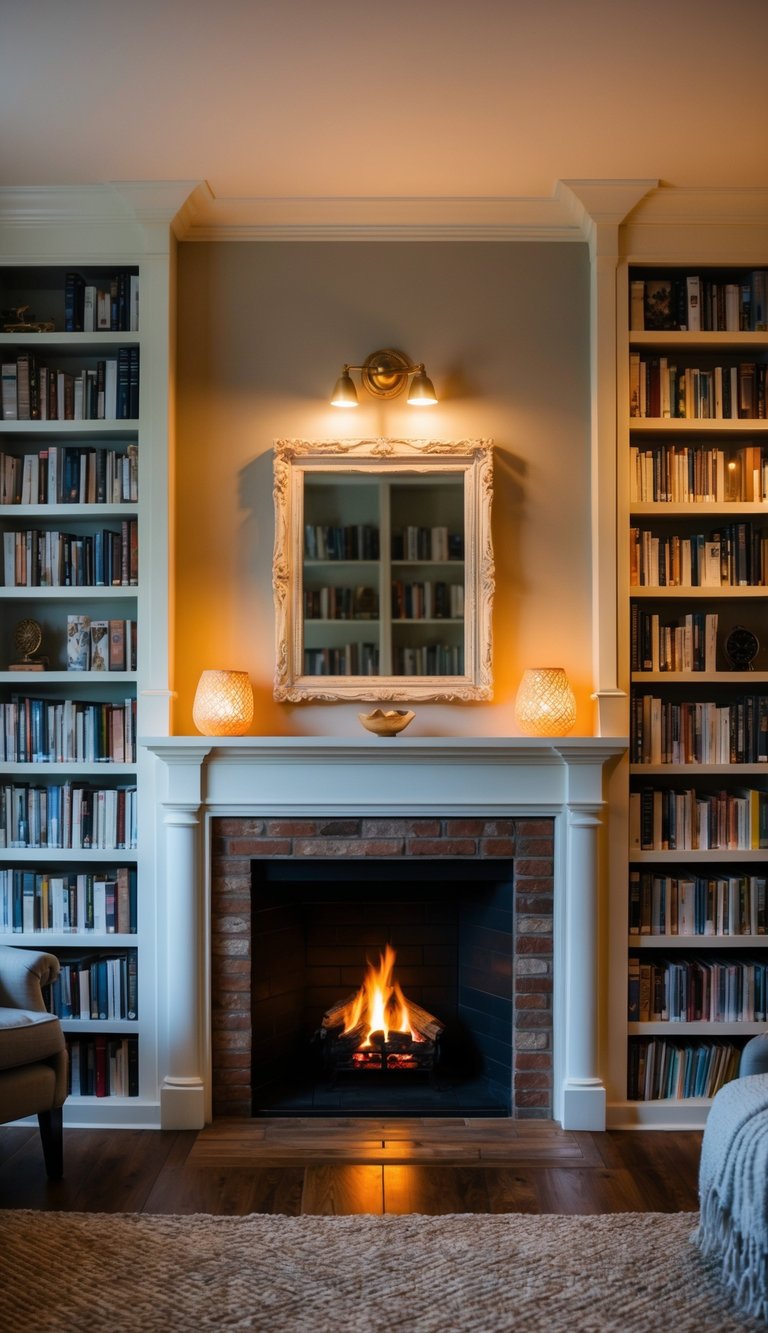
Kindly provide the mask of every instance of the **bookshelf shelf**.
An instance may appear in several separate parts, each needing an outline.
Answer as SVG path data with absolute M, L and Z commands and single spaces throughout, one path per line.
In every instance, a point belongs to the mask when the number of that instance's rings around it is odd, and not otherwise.
M 66 566 L 71 554 L 55 545 L 66 539 L 88 553 L 89 579 L 106 533 L 120 537 L 129 556 L 151 545 L 152 577 L 140 582 L 118 565 L 121 583 L 113 584 L 117 546 L 110 547 L 107 582 L 56 586 L 27 585 L 0 588 L 0 701 L 31 712 L 41 704 L 46 727 L 54 725 L 54 709 L 69 701 L 76 716 L 103 719 L 97 753 L 111 754 L 140 734 L 169 733 L 168 649 L 169 605 L 167 579 L 168 523 L 166 512 L 170 426 L 171 212 L 148 223 L 137 213 L 120 224 L 112 213 L 112 186 L 96 202 L 92 191 L 84 193 L 77 227 L 65 221 L 57 191 L 41 203 L 46 223 L 30 235 L 18 215 L 21 199 L 7 191 L 0 217 L 0 305 L 4 310 L 26 305 L 51 331 L 0 333 L 3 396 L 0 417 L 0 528 L 5 535 L 4 568 L 9 581 L 28 576 L 7 564 L 27 533 L 27 552 L 46 544 L 38 570 Z M 107 793 L 107 808 L 114 808 L 113 791 L 132 793 L 117 802 L 135 817 L 136 847 L 8 846 L 0 847 L 0 886 L 14 904 L 20 884 L 35 884 L 36 909 L 48 921 L 53 902 L 81 910 L 86 881 L 130 882 L 132 932 L 35 929 L 3 930 L 3 943 L 54 952 L 64 961 L 77 955 L 128 955 L 137 962 L 139 1020 L 64 1022 L 69 1037 L 83 1043 L 104 1038 L 111 1044 L 129 1036 L 132 1095 L 81 1096 L 75 1087 L 63 1110 L 67 1124 L 160 1125 L 157 1049 L 158 1036 L 155 774 L 152 759 L 139 748 L 130 762 L 4 762 L 3 784 L 28 803 L 55 789 L 57 802 L 77 787 Z M 74 618 L 93 653 L 106 654 L 106 638 L 90 636 L 94 621 L 107 621 L 113 670 L 67 669 Z M 16 626 L 27 617 L 40 625 L 43 672 L 12 669 L 23 658 L 16 643 Z M 125 734 L 121 743 L 116 715 L 124 709 Z M 78 744 L 53 753 L 93 753 Z M 19 752 L 48 753 L 48 746 L 36 744 Z M 91 322 L 89 300 L 103 298 Z M 104 720 L 115 721 L 116 731 L 104 733 Z M 108 227 L 99 216 L 102 207 L 113 219 Z
M 733 436 L 764 436 L 768 431 L 768 419 L 742 419 L 730 418 L 726 419 L 706 418 L 690 419 L 651 417 L 640 418 L 636 417 L 630 419 L 632 433 L 637 436 L 663 434 L 667 436 L 685 435 L 716 436 L 723 439 Z
M 768 583 L 758 563 L 760 540 L 768 528 L 766 378 L 768 330 L 750 328 L 751 311 L 760 309 L 768 271 L 741 264 L 693 267 L 636 260 L 623 265 L 626 297 L 620 303 L 630 330 L 618 333 L 626 416 L 620 435 L 624 551 L 618 559 L 624 590 L 625 663 L 630 703 L 630 753 L 627 768 L 630 833 L 629 853 L 632 923 L 646 922 L 650 904 L 652 929 L 690 911 L 692 885 L 696 886 L 696 917 L 715 892 L 726 920 L 740 919 L 766 929 L 766 854 L 754 813 L 768 802 L 767 763 L 632 762 L 660 755 L 761 757 L 758 720 L 762 697 L 768 698 Z M 705 1086 L 734 1076 L 745 1039 L 766 1029 L 766 1022 L 639 1022 L 626 1020 L 624 1094 L 612 1106 L 609 1123 L 666 1126 L 703 1124 L 711 1098 L 669 1097 L 663 1091 Z M 708 976 L 722 954 L 734 962 L 742 986 L 753 963 L 764 955 L 766 935 L 633 934 L 616 924 L 628 959 L 621 1002 L 626 1015 L 628 984 L 632 1012 L 700 1012 L 687 989 L 662 1004 L 654 987 L 693 986 L 700 964 Z M 748 670 L 735 670 L 726 650 L 727 637 L 736 626 L 750 628 L 762 644 Z M 674 843 L 699 841 L 685 821 L 709 820 L 705 838 L 711 849 L 677 850 Z M 706 741 L 668 734 L 666 727 L 721 728 Z M 727 835 L 711 821 L 736 818 L 740 801 L 752 820 Z M 742 314 L 725 316 L 726 286 Z M 727 1012 L 763 1013 L 747 999 Z M 635 822 L 641 808 L 643 851 Z M 634 1099 L 638 1087 L 648 1100 Z
M 698 951 L 702 949 L 745 949 L 766 948 L 766 935 L 729 935 L 725 936 L 685 935 L 634 935 L 630 934 L 628 938 L 628 948 L 632 950 L 641 949 L 663 950 L 688 949 L 694 948 Z
M 661 1036 L 665 1037 L 688 1036 L 751 1036 L 765 1031 L 765 1022 L 702 1022 L 661 1021 L 659 1022 L 629 1022 L 627 1026 L 628 1036 Z

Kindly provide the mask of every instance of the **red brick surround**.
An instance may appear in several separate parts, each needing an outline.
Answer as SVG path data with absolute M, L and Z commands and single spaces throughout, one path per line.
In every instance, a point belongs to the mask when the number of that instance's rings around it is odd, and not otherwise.
M 251 860 L 259 858 L 338 858 L 353 857 L 514 859 L 515 915 L 515 958 L 509 962 L 514 971 L 514 1066 L 513 1115 L 518 1118 L 543 1118 L 552 1116 L 553 820 L 546 818 L 511 819 L 354 817 L 344 819 L 221 817 L 213 820 L 212 861 L 212 1020 L 213 1108 L 214 1116 L 251 1116 Z

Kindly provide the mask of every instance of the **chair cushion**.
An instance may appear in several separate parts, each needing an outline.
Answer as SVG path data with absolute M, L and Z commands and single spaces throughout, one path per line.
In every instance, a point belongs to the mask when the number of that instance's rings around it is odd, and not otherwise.
M 50 1058 L 65 1050 L 64 1037 L 59 1019 L 50 1013 L 21 1009 L 0 1007 L 0 1069 L 8 1069 L 33 1063 Z

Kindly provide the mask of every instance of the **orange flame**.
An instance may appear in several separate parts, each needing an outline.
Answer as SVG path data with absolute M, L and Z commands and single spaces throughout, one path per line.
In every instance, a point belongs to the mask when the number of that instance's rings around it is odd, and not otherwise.
M 413 1042 L 422 1042 L 424 1038 L 412 1023 L 408 1002 L 393 975 L 396 956 L 395 952 L 388 943 L 377 967 L 369 962 L 362 986 L 344 1011 L 344 1034 L 355 1031 L 361 1023 L 366 1025 L 359 1049 L 370 1049 L 372 1032 L 383 1032 L 386 1040 L 391 1032 L 410 1033 Z

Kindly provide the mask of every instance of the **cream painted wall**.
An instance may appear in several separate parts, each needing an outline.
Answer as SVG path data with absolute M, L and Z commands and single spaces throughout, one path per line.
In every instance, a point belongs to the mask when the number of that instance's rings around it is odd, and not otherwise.
M 274 643 L 271 573 L 273 534 L 271 448 L 276 437 L 323 439 L 351 436 L 492 437 L 496 445 L 493 523 L 497 577 L 494 623 L 495 695 L 492 704 L 419 706 L 408 735 L 515 735 L 513 700 L 522 670 L 528 665 L 564 665 L 578 695 L 577 733 L 591 734 L 589 479 L 588 254 L 581 244 L 517 243 L 221 243 L 179 246 L 178 400 L 176 517 L 175 733 L 194 733 L 191 711 L 197 677 L 206 666 L 248 669 L 255 689 L 254 734 L 361 735 L 354 704 L 278 705 L 272 698 Z M 426 363 L 441 402 L 427 414 L 408 408 L 403 399 L 382 405 L 362 393 L 358 412 L 340 412 L 326 402 L 343 361 L 360 362 L 373 350 L 391 345 Z

